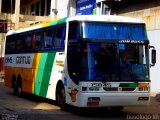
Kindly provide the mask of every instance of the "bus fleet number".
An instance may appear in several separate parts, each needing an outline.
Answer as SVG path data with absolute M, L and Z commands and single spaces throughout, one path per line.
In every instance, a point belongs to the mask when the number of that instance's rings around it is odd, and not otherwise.
M 111 87 L 111 84 L 109 83 L 91 83 L 92 87 Z

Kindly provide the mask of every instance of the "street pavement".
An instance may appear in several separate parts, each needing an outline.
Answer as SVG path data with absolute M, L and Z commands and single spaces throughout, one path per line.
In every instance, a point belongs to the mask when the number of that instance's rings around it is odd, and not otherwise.
M 35 96 L 26 94 L 22 97 L 21 98 L 13 94 L 12 89 L 5 87 L 2 79 L 0 79 L 0 119 L 5 120 L 125 120 L 129 119 L 136 120 L 134 119 L 147 120 L 160 120 L 160 104 L 159 100 L 160 96 L 159 94 L 152 93 L 151 96 L 151 102 L 149 106 L 139 107 L 138 106 L 132 107 L 125 107 L 122 112 L 115 113 L 115 112 L 101 108 L 97 109 L 79 109 L 72 107 L 68 106 L 68 110 L 66 111 L 61 111 L 59 107 L 56 103 L 55 101 L 50 100 Z

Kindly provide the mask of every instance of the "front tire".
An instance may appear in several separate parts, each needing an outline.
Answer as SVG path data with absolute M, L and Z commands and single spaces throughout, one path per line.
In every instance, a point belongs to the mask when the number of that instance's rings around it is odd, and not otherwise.
M 66 109 L 66 105 L 65 98 L 66 98 L 64 86 L 62 85 L 60 85 L 57 89 L 57 93 L 56 97 L 57 95 L 56 99 L 58 103 L 59 104 L 62 111 L 64 111 Z

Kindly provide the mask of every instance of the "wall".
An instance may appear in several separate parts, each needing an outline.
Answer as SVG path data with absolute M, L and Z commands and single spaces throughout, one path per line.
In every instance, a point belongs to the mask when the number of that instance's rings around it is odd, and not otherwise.
M 128 16 L 140 19 L 146 23 L 147 29 L 147 30 L 160 29 L 160 6 L 158 7 L 156 7 L 142 10 L 131 12 L 123 13 L 118 15 L 127 16 Z
M 160 28 L 158 31 L 158 29 L 156 30 L 149 30 L 148 33 L 148 37 L 150 41 L 150 44 L 155 46 L 157 53 L 157 60 L 156 58 L 157 62 L 156 64 L 153 68 L 152 66 L 150 70 L 151 82 L 151 91 L 154 92 L 160 92 L 160 72 L 159 74 L 160 70 L 160 53 L 159 55 L 160 51 L 160 40 L 159 42 L 160 38 Z
M 74 16 L 75 14 L 75 10 L 76 0 L 52 0 L 51 3 L 51 19 L 60 18 L 69 17 L 70 16 Z M 56 12 L 53 10 L 57 10 L 57 14 L 53 13 Z

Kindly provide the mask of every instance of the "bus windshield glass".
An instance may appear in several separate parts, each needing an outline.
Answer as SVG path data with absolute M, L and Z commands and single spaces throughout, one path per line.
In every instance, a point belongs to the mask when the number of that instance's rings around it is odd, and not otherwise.
M 148 47 L 144 45 L 132 44 L 116 44 L 98 43 L 85 43 L 85 47 L 83 51 L 82 58 L 82 71 L 83 79 L 88 80 L 117 81 L 147 81 L 149 78 L 148 68 L 147 63 L 146 65 L 148 56 L 145 55 L 147 51 L 146 47 Z
M 108 40 L 148 40 L 147 37 L 146 33 L 145 26 L 144 24 L 139 24 L 117 23 L 106 23 L 90 22 L 86 22 L 82 24 L 83 28 L 83 38 L 87 39 L 93 39 L 102 40 L 102 39 L 107 41 Z

